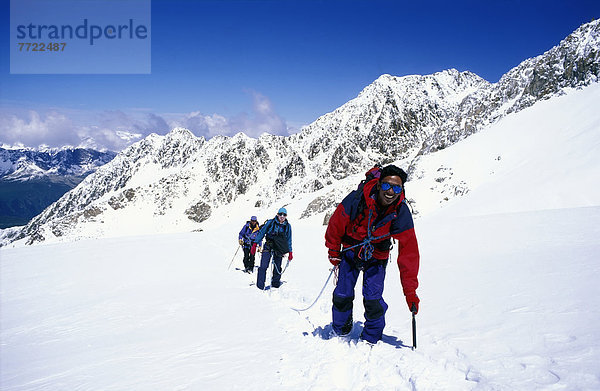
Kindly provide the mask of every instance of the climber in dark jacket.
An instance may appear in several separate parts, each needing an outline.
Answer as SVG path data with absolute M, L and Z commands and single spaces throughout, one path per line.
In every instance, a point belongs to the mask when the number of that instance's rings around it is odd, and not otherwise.
M 273 259 L 273 270 L 271 282 L 271 287 L 278 288 L 281 284 L 281 270 L 282 256 L 287 253 L 289 262 L 293 259 L 292 246 L 292 232 L 290 223 L 287 220 L 287 210 L 284 208 L 280 208 L 275 218 L 268 220 L 260 229 L 256 237 L 253 241 L 259 244 L 265 237 L 265 244 L 263 248 L 260 265 L 258 269 L 256 286 L 263 291 L 265 287 L 266 272 L 269 266 L 271 259 Z
M 250 220 L 244 225 L 239 233 L 239 243 L 242 247 L 244 252 L 243 265 L 244 263 L 244 271 L 248 273 L 252 273 L 254 269 L 255 259 L 255 255 L 256 251 L 260 248 L 260 242 L 258 243 L 253 242 L 257 235 L 260 227 L 256 216 L 252 216 Z

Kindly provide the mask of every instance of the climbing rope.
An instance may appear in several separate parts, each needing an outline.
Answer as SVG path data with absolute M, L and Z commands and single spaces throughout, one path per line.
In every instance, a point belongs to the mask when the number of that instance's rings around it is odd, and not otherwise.
M 307 310 L 313 307 L 316 303 L 323 293 L 331 277 L 338 268 L 337 266 L 333 268 L 332 268 L 326 281 L 318 295 L 314 301 L 307 307 L 302 309 L 292 308 L 291 309 L 296 311 L 298 312 L 302 312 Z M 337 277 L 337 272 L 336 275 Z
M 357 247 L 361 246 L 361 248 L 358 255 L 364 254 L 363 259 L 366 261 L 371 259 L 374 251 L 374 247 L 371 242 L 377 240 L 385 238 L 391 236 L 391 233 L 379 236 L 373 237 L 372 234 L 372 224 L 371 226 L 372 218 L 372 210 L 369 210 L 367 237 L 361 242 L 355 245 L 342 249 L 341 252 L 344 252 Z
M 290 263 L 289 257 L 286 264 L 282 271 L 277 266 L 274 260 L 274 255 L 271 260 L 271 262 L 275 270 L 281 275 L 286 271 Z

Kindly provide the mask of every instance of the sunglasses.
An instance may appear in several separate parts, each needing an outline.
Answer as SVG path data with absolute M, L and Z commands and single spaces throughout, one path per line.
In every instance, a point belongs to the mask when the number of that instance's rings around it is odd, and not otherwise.
M 382 181 L 381 186 L 382 191 L 388 191 L 392 187 L 395 194 L 400 194 L 402 191 L 402 186 L 400 185 L 393 185 L 389 183 L 385 182 L 383 182 Z
M 278 216 L 281 216 L 286 217 L 288 215 L 285 213 L 278 213 Z

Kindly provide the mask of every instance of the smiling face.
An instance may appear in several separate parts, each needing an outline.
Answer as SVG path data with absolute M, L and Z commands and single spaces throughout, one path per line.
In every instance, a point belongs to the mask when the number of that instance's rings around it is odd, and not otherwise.
M 396 194 L 394 187 L 398 190 L 398 186 L 402 187 L 403 184 L 401 178 L 398 176 L 388 176 L 384 178 L 381 178 L 377 186 L 378 192 L 377 198 L 377 202 L 378 206 L 383 207 L 387 207 L 396 202 L 400 196 L 402 191 Z M 383 191 L 382 184 L 390 184 L 389 188 Z

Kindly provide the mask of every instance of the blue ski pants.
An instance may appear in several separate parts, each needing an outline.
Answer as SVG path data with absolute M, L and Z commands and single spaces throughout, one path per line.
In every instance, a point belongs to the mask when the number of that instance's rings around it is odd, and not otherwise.
M 280 274 L 282 261 L 282 256 L 271 252 L 272 251 L 263 251 L 262 254 L 259 268 L 257 274 L 257 280 L 256 284 L 259 289 L 264 290 L 265 288 L 265 283 L 266 275 L 272 256 L 274 265 L 272 274 L 271 283 L 271 287 L 278 288 L 281 284 L 280 280 L 282 275 Z
M 363 300 L 365 311 L 365 320 L 361 338 L 371 343 L 375 343 L 381 339 L 385 325 L 385 313 L 388 307 L 382 297 L 384 286 L 386 261 L 378 261 L 363 270 L 363 284 L 362 288 Z M 333 330 L 339 335 L 342 328 L 352 315 L 355 286 L 359 276 L 360 270 L 356 268 L 352 259 L 355 254 L 351 251 L 344 253 L 341 263 L 339 265 L 337 285 L 333 292 L 332 325 Z

